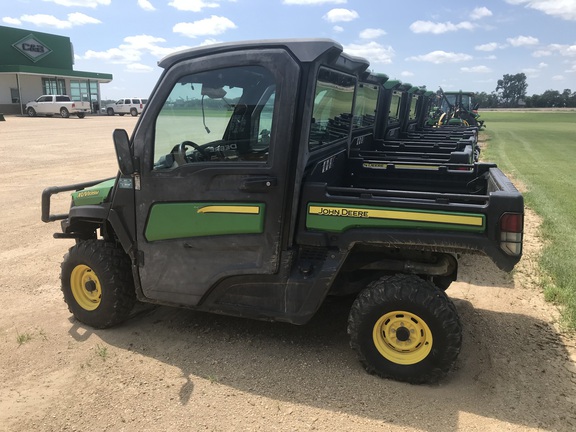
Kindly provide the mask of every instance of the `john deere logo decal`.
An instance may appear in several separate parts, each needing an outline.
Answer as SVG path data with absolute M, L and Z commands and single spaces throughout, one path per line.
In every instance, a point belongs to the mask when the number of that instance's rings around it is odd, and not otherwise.
M 17 42 L 12 45 L 15 48 L 32 61 L 36 62 L 43 58 L 52 52 L 50 48 L 43 43 L 39 41 L 36 37 L 31 34 Z

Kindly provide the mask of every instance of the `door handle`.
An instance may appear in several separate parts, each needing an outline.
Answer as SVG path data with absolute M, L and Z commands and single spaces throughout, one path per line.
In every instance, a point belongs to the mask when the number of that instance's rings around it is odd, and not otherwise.
M 244 180 L 241 184 L 239 188 L 241 191 L 252 192 L 263 192 L 271 190 L 277 186 L 277 178 L 271 177 L 255 177 Z

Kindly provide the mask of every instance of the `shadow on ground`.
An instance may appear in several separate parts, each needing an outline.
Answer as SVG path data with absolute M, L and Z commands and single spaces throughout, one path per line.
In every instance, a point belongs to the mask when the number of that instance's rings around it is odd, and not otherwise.
M 522 426 L 555 430 L 574 430 L 576 426 L 575 408 L 576 394 L 572 374 L 557 361 L 567 356 L 555 330 L 546 323 L 526 316 L 474 309 L 470 302 L 455 299 L 465 329 L 463 349 L 453 372 L 437 386 L 416 386 L 380 379 L 365 373 L 349 346 L 346 326 L 349 304 L 345 302 L 326 303 L 310 323 L 300 327 L 287 324 L 261 322 L 163 307 L 159 307 L 140 314 L 121 327 L 96 332 L 105 342 L 122 350 L 132 351 L 180 369 L 186 381 L 179 390 L 180 403 L 186 406 L 194 392 L 194 380 L 200 377 L 246 392 L 280 401 L 285 401 L 431 431 L 456 431 L 461 413 L 468 413 Z M 78 340 L 86 340 L 93 331 L 75 322 L 71 330 Z

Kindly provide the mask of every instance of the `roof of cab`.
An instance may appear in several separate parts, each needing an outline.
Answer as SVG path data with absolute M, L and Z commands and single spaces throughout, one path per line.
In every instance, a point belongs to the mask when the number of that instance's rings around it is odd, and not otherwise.
M 338 65 L 345 65 L 345 68 L 359 73 L 365 70 L 369 66 L 369 62 L 365 58 L 344 54 L 342 45 L 332 39 L 324 38 L 304 38 L 302 39 L 274 39 L 231 42 L 198 47 L 176 52 L 165 57 L 158 62 L 159 66 L 166 69 L 180 61 L 219 53 L 255 49 L 267 49 L 282 48 L 287 50 L 293 54 L 300 62 L 312 62 L 316 60 L 320 57 L 327 54 L 333 62 L 339 60 Z

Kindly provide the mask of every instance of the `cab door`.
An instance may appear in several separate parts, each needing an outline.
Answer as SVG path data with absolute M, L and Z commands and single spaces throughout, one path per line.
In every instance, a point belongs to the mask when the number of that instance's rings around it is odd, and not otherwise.
M 255 50 L 184 61 L 174 65 L 165 73 L 138 126 L 134 136 L 135 155 L 141 159 L 140 184 L 135 193 L 140 284 L 144 295 L 151 299 L 185 305 L 197 305 L 210 289 L 231 278 L 274 274 L 278 272 L 287 192 L 286 178 L 293 136 L 292 123 L 300 66 L 282 49 L 264 53 Z

